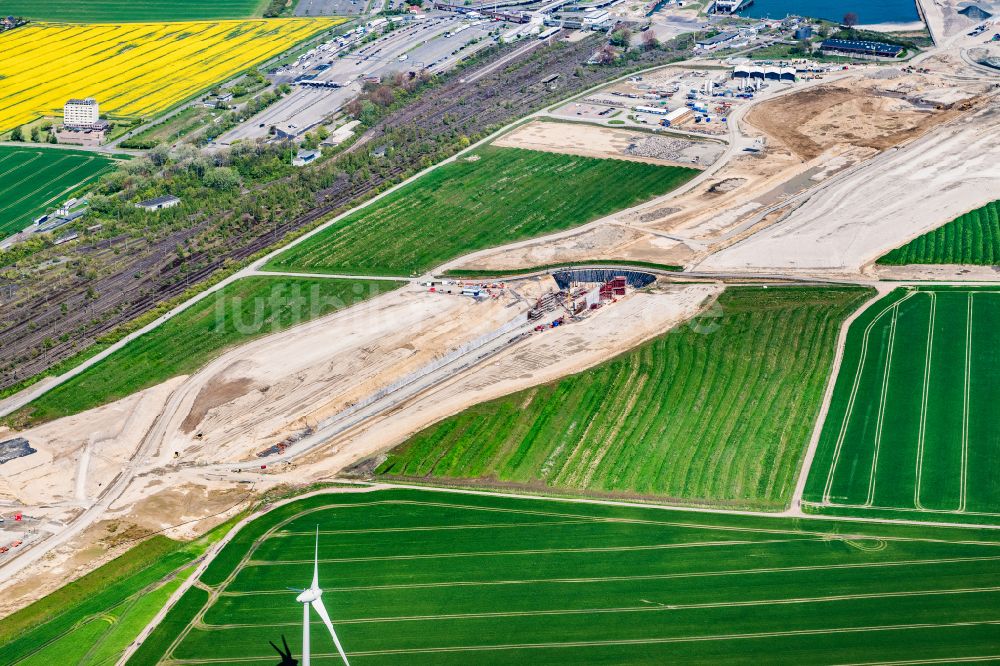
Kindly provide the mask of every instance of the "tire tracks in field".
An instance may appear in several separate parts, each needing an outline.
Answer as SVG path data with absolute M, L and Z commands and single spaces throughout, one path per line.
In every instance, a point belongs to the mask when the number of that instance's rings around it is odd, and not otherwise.
M 889 339 L 879 402 L 873 453 L 866 501 L 865 506 L 873 505 L 876 486 L 876 476 L 881 444 L 890 379 L 899 313 L 899 302 L 892 312 L 889 331 Z
M 912 296 L 914 292 L 911 292 L 898 301 L 888 305 L 872 319 L 866 327 L 862 337 L 861 350 L 850 395 L 836 443 L 823 494 L 823 504 L 830 504 L 830 496 L 834 477 L 839 464 L 848 426 L 850 422 L 860 385 L 864 366 L 867 359 L 870 335 L 876 323 L 887 313 Z M 804 469 L 802 474 L 806 474 L 809 470 Z M 836 376 L 831 380 L 836 382 Z
M 924 375 L 923 381 L 916 461 L 914 492 L 914 506 L 919 509 L 923 509 L 920 499 L 920 494 L 922 479 L 922 470 L 926 433 L 927 414 L 929 398 L 930 379 L 933 351 L 934 331 L 937 303 L 936 292 L 929 292 L 930 304 L 929 318 L 926 345 Z

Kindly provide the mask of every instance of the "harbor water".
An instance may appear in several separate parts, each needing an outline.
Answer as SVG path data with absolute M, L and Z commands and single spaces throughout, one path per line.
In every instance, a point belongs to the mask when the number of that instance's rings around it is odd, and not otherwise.
M 827 19 L 833 21 L 841 21 L 846 13 L 852 12 L 858 15 L 859 24 L 904 23 L 921 20 L 914 0 L 753 0 L 753 4 L 739 12 L 741 16 L 763 18 L 783 18 L 788 14 Z

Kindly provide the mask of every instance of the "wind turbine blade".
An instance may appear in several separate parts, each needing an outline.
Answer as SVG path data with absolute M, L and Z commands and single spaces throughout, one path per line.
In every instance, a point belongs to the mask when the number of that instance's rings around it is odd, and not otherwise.
M 303 620 L 303 660 L 302 662 L 303 666 L 310 666 L 310 628 L 309 607 L 309 603 L 304 603 L 303 606 L 304 613 Z
M 319 588 L 318 571 L 318 524 L 316 527 L 315 556 L 314 563 L 314 575 L 312 583 L 312 588 L 317 589 Z
M 311 602 L 313 607 L 319 615 L 329 630 L 334 643 L 343 661 L 345 666 L 349 666 L 348 660 L 332 624 L 331 620 L 320 597 Z

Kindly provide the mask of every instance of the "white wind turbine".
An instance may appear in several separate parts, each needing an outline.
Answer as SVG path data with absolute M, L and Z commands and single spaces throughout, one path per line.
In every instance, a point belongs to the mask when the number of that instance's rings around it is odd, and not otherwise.
M 318 525 L 316 531 L 316 544 L 314 564 L 314 573 L 311 586 L 299 593 L 295 600 L 303 604 L 303 666 L 310 666 L 310 615 L 309 610 L 310 604 L 323 621 L 330 632 L 333 641 L 345 665 L 350 666 L 322 600 L 322 590 L 319 586 L 318 573 Z

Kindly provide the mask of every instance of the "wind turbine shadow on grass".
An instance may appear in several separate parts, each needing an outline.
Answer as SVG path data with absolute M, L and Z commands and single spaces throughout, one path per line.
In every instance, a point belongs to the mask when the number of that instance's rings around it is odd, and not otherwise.
M 299 593 L 295 600 L 303 604 L 303 643 L 302 666 L 310 666 L 310 619 L 309 608 L 312 607 L 322 620 L 328 629 L 334 644 L 343 661 L 345 666 L 349 666 L 348 660 L 332 624 L 330 617 L 322 601 L 322 590 L 319 586 L 318 565 L 318 524 L 316 530 L 316 540 L 314 564 L 314 573 L 311 586 L 304 590 L 288 588 Z M 287 655 L 271 643 L 283 658 L 280 666 L 292 666 L 298 663 L 292 659 L 289 651 Z
M 298 660 L 294 659 L 292 656 L 291 650 L 283 633 L 281 637 L 284 649 L 278 647 L 273 641 L 269 641 L 269 643 L 282 658 L 277 666 L 298 666 Z

